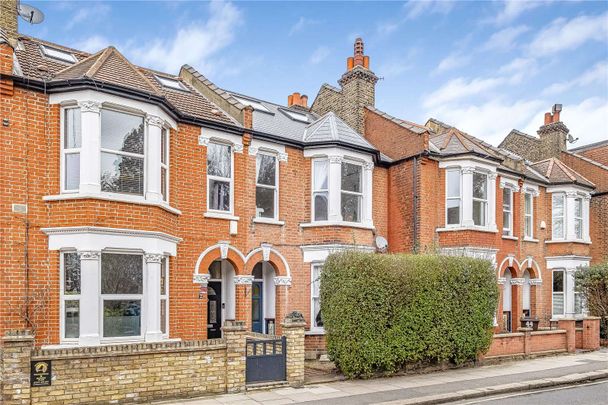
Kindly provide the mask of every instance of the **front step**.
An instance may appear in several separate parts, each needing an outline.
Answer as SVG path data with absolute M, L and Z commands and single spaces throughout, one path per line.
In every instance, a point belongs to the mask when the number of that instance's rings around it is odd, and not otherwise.
M 271 381 L 269 382 L 264 382 L 249 384 L 246 385 L 246 391 L 252 391 L 265 390 L 284 387 L 290 386 L 289 385 L 287 381 Z

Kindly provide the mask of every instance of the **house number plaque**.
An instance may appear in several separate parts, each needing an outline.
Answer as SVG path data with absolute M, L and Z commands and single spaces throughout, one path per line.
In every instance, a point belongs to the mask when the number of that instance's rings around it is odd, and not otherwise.
M 30 377 L 31 387 L 51 386 L 52 368 L 52 364 L 50 360 L 41 360 L 39 361 L 31 361 L 31 373 Z

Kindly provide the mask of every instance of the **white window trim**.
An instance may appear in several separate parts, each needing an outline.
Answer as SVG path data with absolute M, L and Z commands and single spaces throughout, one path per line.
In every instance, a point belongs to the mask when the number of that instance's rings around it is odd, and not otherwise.
M 81 291 L 79 294 L 67 295 L 65 293 L 65 260 L 64 255 L 71 253 L 78 253 L 74 250 L 64 250 L 60 252 L 60 342 L 67 344 L 77 344 L 79 339 L 80 338 L 66 338 L 65 335 L 65 301 L 77 300 L 79 303 L 79 319 L 82 314 L 80 304 Z
M 551 269 L 551 296 L 552 300 L 551 304 L 552 314 L 552 318 L 560 318 L 565 316 L 566 311 L 567 299 L 566 295 L 567 287 L 567 274 L 566 269 L 560 269 Z M 563 285 L 562 287 L 563 291 L 555 293 L 553 289 L 554 279 L 554 274 L 557 272 L 561 272 L 563 275 L 562 281 Z M 556 294 L 562 296 L 563 304 L 563 310 L 561 314 L 554 313 L 554 298 Z
M 488 227 L 489 219 L 489 192 L 490 194 L 489 187 L 489 178 L 488 173 L 483 172 L 479 171 L 475 171 L 472 176 L 475 176 L 475 174 L 485 176 L 486 195 L 486 199 L 479 198 L 474 196 L 474 191 L 471 196 L 472 199 L 473 221 L 475 216 L 474 213 L 475 202 L 481 202 L 484 207 L 485 207 L 484 212 L 483 225 L 479 225 L 475 224 L 473 225 L 479 227 L 486 228 Z
M 59 167 L 60 187 L 60 194 L 43 196 L 43 201 L 55 201 L 81 199 L 92 199 L 132 203 L 141 205 L 156 206 L 179 216 L 182 212 L 165 202 L 147 199 L 146 196 L 106 192 L 102 192 L 100 183 L 101 135 L 101 123 L 100 108 L 107 108 L 138 115 L 148 116 L 154 120 L 162 122 L 165 127 L 176 128 L 178 124 L 159 107 L 155 105 L 128 99 L 92 90 L 79 90 L 73 92 L 57 93 L 49 96 L 49 104 L 59 104 L 61 108 L 60 121 L 61 144 L 63 148 L 64 136 L 64 109 L 85 106 L 90 109 L 87 113 L 96 115 L 93 121 L 89 121 L 89 128 L 84 128 L 83 112 L 81 107 L 81 128 L 82 132 L 80 174 L 81 186 L 87 182 L 87 177 L 92 180 L 86 184 L 86 190 L 81 187 L 76 191 L 64 191 L 64 165 L 61 161 Z M 84 148 L 86 143 L 88 153 L 93 153 L 94 162 L 86 159 Z M 144 161 L 145 178 L 151 179 L 146 163 Z M 147 137 L 150 125 L 146 118 L 145 129 L 145 136 Z M 95 171 L 99 171 L 97 176 L 90 177 Z M 63 152 L 60 159 L 63 160 Z M 148 187 L 144 183 L 144 188 Z
M 576 196 L 574 199 L 574 214 L 573 227 L 574 225 L 573 233 L 577 241 L 584 239 L 584 204 L 582 196 Z M 580 233 L 580 237 L 576 232 L 576 225 L 580 220 L 580 228 L 579 226 Z M 580 216 L 577 216 L 576 212 L 578 204 L 580 204 Z
M 374 229 L 372 208 L 373 200 L 373 171 L 374 165 L 372 156 L 339 148 L 331 148 L 313 148 L 304 150 L 304 157 L 311 158 L 310 174 L 311 188 L 310 200 L 311 198 L 310 222 L 306 223 L 300 223 L 300 228 L 306 228 L 330 226 L 339 226 L 364 229 Z M 342 219 L 341 210 L 341 165 L 342 161 L 354 164 L 359 164 L 363 166 L 362 177 L 362 189 L 363 193 L 361 215 L 361 222 L 347 222 Z M 324 159 L 328 160 L 328 220 L 324 221 L 314 221 L 314 203 L 313 194 L 314 166 L 312 162 L 316 159 L 322 160 Z
M 128 110 L 124 110 L 113 106 L 108 107 L 102 106 L 99 112 L 100 120 L 99 118 L 100 126 L 100 160 L 104 153 L 126 157 L 131 157 L 143 160 L 143 172 L 144 176 L 142 194 L 111 192 L 101 190 L 101 193 L 110 193 L 120 195 L 125 195 L 136 196 L 144 200 L 148 189 L 148 177 L 151 171 L 148 167 L 149 163 L 149 157 L 146 152 L 148 148 L 149 128 L 149 124 L 146 123 L 146 116 Z M 109 149 L 101 146 L 102 131 L 101 122 L 101 118 L 102 110 L 112 111 L 117 113 L 131 115 L 142 119 L 144 126 L 144 131 L 143 138 L 144 136 L 143 154 L 140 154 Z M 99 181 L 101 186 L 101 169 Z
M 215 214 L 223 216 L 234 216 L 234 146 L 230 143 L 217 139 L 213 139 L 208 142 L 218 145 L 228 146 L 230 149 L 230 159 L 231 163 L 230 174 L 230 178 L 226 178 L 218 176 L 208 175 L 207 158 L 205 160 L 206 169 L 205 171 L 207 180 L 206 185 L 207 192 L 206 195 L 206 206 L 208 214 Z M 224 182 L 228 182 L 230 186 L 230 206 L 228 211 L 212 209 L 210 207 L 210 182 L 213 180 Z
M 354 192 L 342 189 L 342 175 L 340 181 L 340 214 L 342 213 L 343 207 L 343 200 L 342 198 L 343 194 L 352 195 L 360 197 L 359 200 L 359 213 L 360 221 L 343 221 L 345 222 L 358 224 L 363 223 L 363 219 L 364 189 L 364 170 L 363 163 L 346 160 L 341 161 L 341 172 L 343 164 L 349 164 L 360 167 L 361 170 L 360 175 L 360 186 L 361 192 Z
M 256 195 L 257 193 L 257 187 L 274 190 L 274 215 L 272 218 L 266 217 L 262 217 L 258 211 L 257 204 L 257 197 L 256 200 L 256 219 L 259 219 L 273 221 L 274 223 L 278 222 L 279 214 L 279 182 L 280 178 L 279 171 L 279 159 L 276 153 L 269 152 L 261 150 L 256 155 Z M 275 185 L 271 186 L 258 183 L 259 170 L 259 166 L 257 156 L 259 155 L 269 156 L 274 159 L 275 165 Z
M 65 180 L 66 182 L 66 172 L 67 168 L 65 162 L 67 154 L 73 154 L 78 153 L 80 156 L 82 145 L 82 129 L 80 136 L 81 147 L 77 148 L 65 148 L 65 142 L 67 134 L 65 133 L 66 117 L 67 111 L 71 109 L 81 109 L 77 106 L 70 106 L 61 109 L 60 118 L 60 136 L 61 148 L 60 171 L 60 187 L 61 193 L 78 193 L 79 189 L 66 189 Z M 80 178 L 80 166 L 78 167 Z
M 503 210 L 503 231 L 502 237 L 513 237 L 513 213 L 514 209 L 513 205 L 514 199 L 513 193 L 515 193 L 511 187 L 504 187 L 503 190 L 503 206 L 502 204 Z M 505 210 L 504 195 L 504 190 L 509 190 L 509 210 Z M 505 228 L 504 219 L 504 212 L 509 212 L 509 222 Z M 505 234 L 504 232 L 509 231 Z
M 551 234 L 552 240 L 566 240 L 566 206 L 567 206 L 565 193 L 553 193 L 551 201 L 552 215 L 551 214 L 552 221 L 552 225 Z M 562 215 L 558 217 L 555 212 L 555 202 L 557 197 L 562 197 Z M 555 227 L 556 219 L 561 219 L 562 223 L 562 234 L 556 236 Z
M 322 268 L 319 272 L 319 277 L 321 273 L 325 262 L 313 262 L 310 266 L 311 279 L 310 302 L 310 326 L 308 334 L 324 334 L 325 332 L 324 327 L 315 326 L 314 301 L 314 282 L 315 284 L 314 272 L 316 268 Z M 317 297 L 320 304 L 320 279 L 318 280 L 319 286 L 319 296 Z
M 523 241 L 536 241 L 534 238 L 534 199 L 535 195 L 527 189 L 524 193 L 524 232 L 524 236 Z M 526 199 L 528 195 L 530 198 L 530 206 L 531 210 L 530 214 L 526 213 Z M 530 220 L 530 233 L 528 236 L 526 233 L 526 221 L 529 216 Z
M 462 226 L 462 212 L 463 208 L 462 187 L 462 174 L 460 168 L 448 168 L 445 172 L 445 193 L 446 197 L 445 208 L 445 220 L 446 228 L 457 228 Z M 459 200 L 459 219 L 458 223 L 450 224 L 448 222 L 448 200 Z M 459 193 L 458 197 L 448 197 L 449 183 L 448 178 L 449 180 L 448 172 L 457 172 L 459 181 Z
M 165 326 L 165 331 L 163 334 L 163 338 L 168 339 L 170 333 L 169 329 L 170 321 L 169 323 L 170 317 L 170 257 L 165 255 L 164 260 L 164 270 L 163 267 L 163 262 L 161 259 L 161 272 L 165 271 L 165 294 L 160 293 L 160 297 L 161 301 L 165 301 L 165 309 L 166 313 Z M 159 309 L 159 317 L 160 315 L 160 307 Z
M 329 184 L 329 159 L 325 158 L 316 158 L 311 160 L 311 223 L 317 223 L 329 221 L 329 201 L 330 197 Z M 315 220 L 315 196 L 318 194 L 327 194 L 327 211 L 328 220 Z M 315 180 L 315 164 L 318 162 L 327 162 L 327 170 L 326 174 L 327 180 L 327 188 L 316 188 Z
M 561 243 L 570 243 L 591 244 L 590 233 L 590 194 L 585 190 L 570 186 L 564 187 L 551 187 L 547 189 L 547 193 L 552 194 L 564 194 L 564 238 L 553 238 L 553 230 L 551 234 L 552 239 L 544 242 L 548 244 Z M 575 206 L 577 198 L 582 200 L 582 217 L 575 217 L 576 208 Z M 578 218 L 582 223 L 582 238 L 578 237 L 575 232 L 575 220 Z M 553 219 L 553 211 L 552 216 Z
M 499 232 L 496 222 L 496 166 L 487 162 L 474 159 L 447 159 L 439 162 L 440 169 L 451 170 L 460 170 L 461 174 L 460 176 L 461 186 L 460 192 L 461 196 L 461 215 L 459 224 L 447 224 L 447 198 L 444 201 L 445 206 L 444 211 L 444 227 L 435 229 L 439 232 L 470 230 L 484 232 L 495 233 Z M 474 224 L 473 215 L 473 173 L 479 173 L 487 176 L 486 222 L 484 226 L 479 226 Z M 445 189 L 445 197 L 447 194 L 447 179 L 444 185 Z
M 166 161 L 164 164 L 162 161 L 162 146 L 161 149 L 161 161 L 159 162 L 161 170 L 161 197 L 164 191 L 165 195 L 163 201 L 167 204 L 169 204 L 170 198 L 170 172 L 169 168 L 170 164 L 170 129 L 164 126 L 161 130 L 161 143 L 162 141 L 162 134 L 165 133 L 165 143 Z M 162 171 L 164 170 L 166 171 L 165 186 L 165 190 L 162 190 Z

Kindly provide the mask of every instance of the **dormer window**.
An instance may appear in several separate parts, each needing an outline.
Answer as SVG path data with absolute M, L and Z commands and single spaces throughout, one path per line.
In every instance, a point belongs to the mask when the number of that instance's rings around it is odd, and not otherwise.
M 189 91 L 187 87 L 184 85 L 178 80 L 171 78 L 155 75 L 155 79 L 164 87 L 176 90 L 185 91 Z
M 233 97 L 242 104 L 246 106 L 250 106 L 255 110 L 270 113 L 270 112 L 264 105 L 257 101 L 235 96 Z
M 41 44 L 40 47 L 42 54 L 47 57 L 69 63 L 75 63 L 79 60 L 71 53 L 67 51 Z

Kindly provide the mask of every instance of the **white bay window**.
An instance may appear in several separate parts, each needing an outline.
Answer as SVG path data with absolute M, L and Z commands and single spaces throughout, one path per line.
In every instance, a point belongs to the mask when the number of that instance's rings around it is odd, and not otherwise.
M 362 187 L 362 166 L 346 162 L 343 162 L 341 168 L 341 211 L 343 220 L 349 222 L 361 222 L 361 214 L 363 194 Z
M 552 223 L 552 239 L 546 243 L 557 243 L 572 242 L 587 243 L 591 242 L 589 232 L 589 212 L 590 196 L 587 191 L 582 190 L 571 187 L 554 187 L 548 189 L 548 193 L 552 193 L 552 209 L 551 213 Z
M 169 171 L 168 150 L 168 128 L 176 124 L 155 106 L 100 94 L 99 100 L 89 101 L 74 100 L 67 95 L 53 95 L 51 103 L 58 102 L 62 105 L 61 116 L 61 153 L 60 194 L 45 196 L 44 201 L 50 201 L 77 198 L 92 198 L 160 206 L 165 209 L 175 213 L 179 211 L 167 205 Z M 160 115 L 149 114 L 147 110 L 152 111 Z M 89 96 L 95 92 L 85 92 Z
M 496 232 L 496 211 L 495 207 L 496 189 L 496 176 L 491 166 L 454 166 L 453 162 L 440 162 L 440 168 L 445 168 L 445 221 L 446 227 L 439 231 L 444 231 L 452 229 L 470 228 L 488 231 Z
M 534 213 L 533 206 L 534 208 L 533 199 L 533 194 L 527 191 L 524 195 L 524 239 L 533 239 L 534 235 Z
M 278 219 L 278 158 L 274 155 L 263 153 L 258 153 L 256 160 L 256 209 L 257 217 L 271 219 Z
M 313 200 L 313 221 L 324 221 L 328 220 L 329 204 L 328 170 L 328 159 L 315 159 L 313 162 L 313 177 L 312 186 L 313 192 L 312 196 Z
M 230 145 L 214 142 L 210 142 L 207 147 L 207 186 L 208 192 L 207 207 L 209 211 L 232 212 L 233 190 L 233 175 L 232 171 L 233 161 L 232 147 Z
M 565 239 L 565 194 L 561 193 L 555 193 L 552 197 L 552 240 Z

